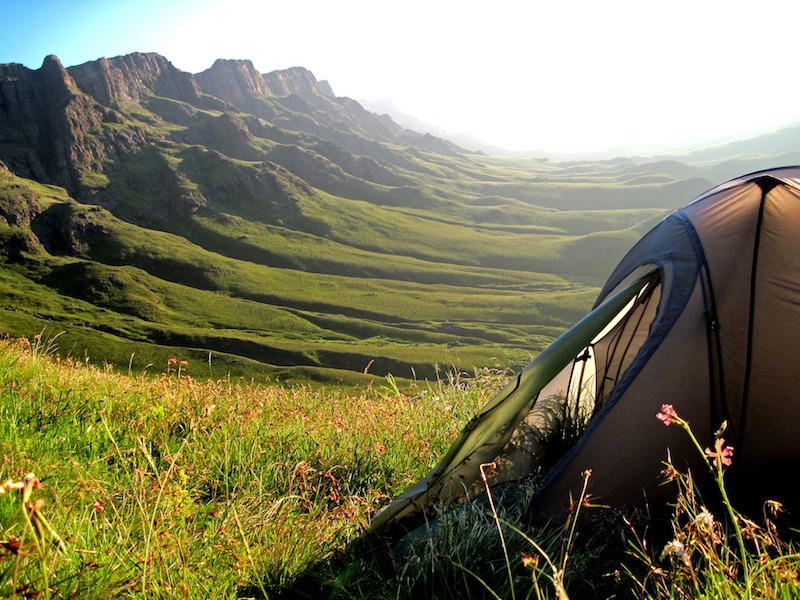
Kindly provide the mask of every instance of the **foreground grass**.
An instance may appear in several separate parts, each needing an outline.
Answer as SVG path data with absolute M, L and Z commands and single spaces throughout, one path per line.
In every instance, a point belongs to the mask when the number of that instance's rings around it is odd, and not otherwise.
M 190 375 L 195 366 L 178 356 L 164 364 L 159 378 L 131 377 L 50 354 L 54 340 L 0 340 L 0 506 L 0 595 L 15 597 L 183 597 L 202 598 L 265 597 L 389 598 L 744 597 L 797 598 L 800 557 L 778 537 L 772 515 L 761 527 L 729 510 L 734 527 L 725 529 L 725 514 L 711 515 L 691 491 L 691 480 L 675 472 L 680 494 L 669 544 L 653 545 L 636 522 L 602 517 L 586 528 L 572 526 L 585 518 L 575 512 L 567 528 L 537 533 L 535 540 L 521 527 L 526 488 L 516 502 L 472 505 L 442 516 L 434 535 L 406 541 L 393 552 L 364 553 L 356 541 L 372 513 L 423 475 L 442 455 L 465 422 L 504 382 L 503 376 L 482 372 L 470 381 L 424 383 L 401 393 L 390 377 L 383 385 L 360 391 L 332 388 L 259 386 L 230 380 L 198 381 Z
M 16 494 L 0 495 L 0 518 L 6 539 L 0 578 L 2 596 L 49 587 L 57 596 L 108 597 L 119 594 L 206 597 L 234 596 L 243 589 L 262 590 L 286 585 L 300 572 L 339 549 L 361 531 L 370 513 L 428 470 L 490 390 L 456 393 L 422 385 L 410 395 L 400 395 L 392 386 L 355 393 L 342 390 L 246 386 L 228 380 L 199 382 L 189 376 L 193 365 L 165 364 L 160 379 L 125 377 L 83 363 L 49 357 L 42 342 L 0 341 L 0 446 L 3 480 L 21 481 L 30 472 L 41 481 L 41 489 L 33 490 L 33 499 L 65 544 L 64 552 L 48 543 L 39 548 L 21 516 Z

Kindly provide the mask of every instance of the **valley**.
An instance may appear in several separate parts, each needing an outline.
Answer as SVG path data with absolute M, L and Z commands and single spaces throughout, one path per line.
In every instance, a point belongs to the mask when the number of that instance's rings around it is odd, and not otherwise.
M 0 331 L 9 336 L 57 335 L 59 353 L 132 372 L 161 372 L 172 357 L 187 361 L 192 377 L 241 377 L 261 381 L 367 385 L 376 378 L 435 379 L 450 371 L 468 373 L 481 368 L 516 370 L 590 309 L 599 286 L 624 253 L 663 215 L 724 179 L 761 168 L 800 161 L 797 126 L 750 140 L 657 157 L 621 157 L 613 160 L 557 162 L 543 158 L 501 158 L 463 149 L 448 141 L 400 127 L 386 115 L 372 114 L 352 99 L 335 96 L 330 85 L 301 67 L 262 75 L 247 61 L 220 60 L 207 70 L 194 75 L 177 70 L 164 56 L 133 54 L 66 68 L 51 55 L 38 70 L 0 64 Z

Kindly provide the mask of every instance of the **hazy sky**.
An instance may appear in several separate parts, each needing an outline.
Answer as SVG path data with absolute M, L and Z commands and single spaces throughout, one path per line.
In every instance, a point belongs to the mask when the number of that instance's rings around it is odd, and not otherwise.
M 658 2 L 646 0 L 483 0 L 279 0 L 0 0 L 0 63 L 16 62 L 38 69 L 47 54 L 56 54 L 66 66 L 137 51 L 161 53 L 180 69 L 194 73 L 207 69 L 216 58 L 250 59 L 261 73 L 296 66 L 308 67 L 319 80 L 327 79 L 337 95 L 363 100 L 390 99 L 398 109 L 438 127 L 458 133 L 467 132 L 487 142 L 513 150 L 543 149 L 558 152 L 588 152 L 620 147 L 653 148 L 730 136 L 800 121 L 799 85 L 795 67 L 799 47 L 791 28 L 800 16 L 800 1 L 677 0 Z

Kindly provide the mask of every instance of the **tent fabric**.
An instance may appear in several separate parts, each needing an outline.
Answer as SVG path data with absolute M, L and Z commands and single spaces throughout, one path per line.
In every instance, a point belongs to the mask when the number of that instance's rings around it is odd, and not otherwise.
M 650 280 L 654 271 L 650 269 L 644 276 L 630 284 L 588 315 L 546 349 L 482 408 L 463 430 L 447 454 L 427 475 L 374 517 L 370 527 L 374 531 L 391 523 L 405 521 L 416 525 L 437 505 L 447 505 L 474 494 L 481 488 L 479 465 L 494 460 L 510 468 L 512 464 L 502 459 L 505 447 L 522 420 L 533 411 L 530 421 L 523 426 L 538 425 L 542 431 L 530 430 L 533 435 L 544 435 L 562 424 L 551 411 L 554 405 L 545 394 L 542 403 L 537 403 L 540 393 L 578 354 L 640 291 L 644 281 Z M 524 477 L 529 473 L 523 472 L 519 477 Z
M 546 469 L 531 506 L 533 519 L 547 519 L 564 511 L 583 483 L 582 472 L 592 470 L 590 492 L 597 501 L 611 505 L 638 505 L 665 499 L 660 473 L 669 452 L 673 462 L 701 473 L 705 467 L 687 435 L 675 427 L 665 427 L 655 417 L 662 404 L 670 404 L 691 424 L 700 441 L 712 444 L 714 431 L 726 420 L 725 440 L 735 446 L 734 463 L 728 473 L 735 495 L 795 501 L 790 469 L 800 462 L 800 401 L 795 350 L 800 340 L 800 167 L 786 167 L 752 174 L 721 184 L 667 216 L 632 248 L 611 274 L 590 313 L 537 357 L 471 420 L 447 454 L 428 475 L 374 517 L 371 528 L 376 531 L 390 524 L 410 527 L 430 515 L 436 506 L 446 506 L 481 492 L 480 464 L 493 462 L 499 465 L 489 484 L 520 481 Z M 554 457 L 549 455 L 553 438 L 572 445 Z

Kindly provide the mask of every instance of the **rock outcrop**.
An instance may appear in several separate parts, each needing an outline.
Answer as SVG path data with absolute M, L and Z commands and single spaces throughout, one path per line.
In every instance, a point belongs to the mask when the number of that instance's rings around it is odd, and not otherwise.
M 82 92 L 88 94 L 101 104 L 108 107 L 119 109 L 127 103 L 137 103 L 144 97 L 156 95 L 192 103 L 197 102 L 200 91 L 199 87 L 191 74 L 179 70 L 168 60 L 162 56 L 154 53 L 135 53 L 110 59 L 104 58 L 68 68 L 68 71 Z
M 242 111 L 251 113 L 269 120 L 274 117 L 274 111 L 269 110 L 268 106 L 258 100 L 272 95 L 264 79 L 249 60 L 235 60 L 217 59 L 209 69 L 195 75 L 195 79 L 203 92 L 221 99 Z
M 283 96 L 296 95 L 307 98 L 319 95 L 319 96 L 334 97 L 329 85 L 323 86 L 319 84 L 311 71 L 302 67 L 293 67 L 288 69 L 273 71 L 264 75 L 263 78 L 269 91 L 276 96 Z
M 403 129 L 387 117 L 374 115 L 352 99 L 335 96 L 328 82 L 318 82 L 312 72 L 299 66 L 262 75 L 249 60 L 218 59 L 209 69 L 195 75 L 179 70 L 163 56 L 152 53 L 135 53 L 123 56 L 103 58 L 65 69 L 56 56 L 49 56 L 37 71 L 18 64 L 0 65 L 0 158 L 15 175 L 62 186 L 76 199 L 117 209 L 139 184 L 128 174 L 159 163 L 151 158 L 167 145 L 197 145 L 242 162 L 274 161 L 312 185 L 333 193 L 352 193 L 371 199 L 389 192 L 374 186 L 399 187 L 412 185 L 414 179 L 400 169 L 418 170 L 418 166 L 398 144 L 420 149 L 435 147 L 437 141 Z M 143 179 L 160 188 L 159 194 L 176 206 L 186 204 L 188 213 L 203 208 L 205 200 L 190 193 L 192 183 L 154 180 L 164 174 L 160 167 Z M 151 209 L 127 213 L 127 218 L 143 219 L 164 224 L 171 216 L 145 218 Z
M 0 66 L 0 142 L 4 142 L 5 151 L 2 157 L 9 168 L 18 175 L 60 185 L 74 192 L 79 192 L 81 175 L 94 163 L 104 160 L 106 156 L 103 140 L 89 133 L 106 121 L 119 121 L 119 117 L 81 93 L 73 79 L 55 56 L 48 56 L 40 69 L 34 71 L 18 65 Z

